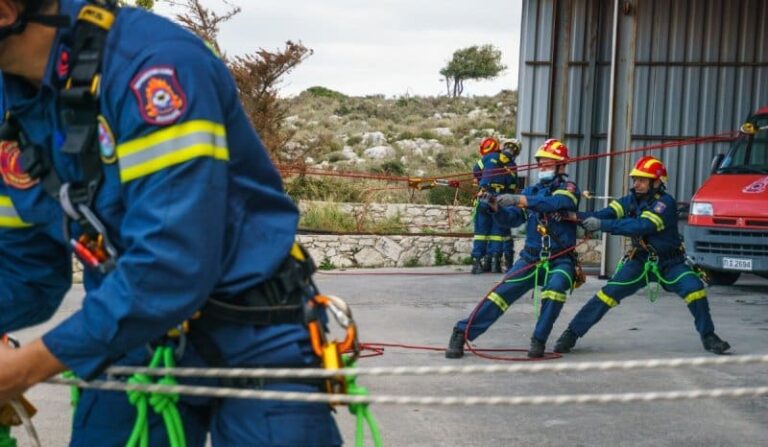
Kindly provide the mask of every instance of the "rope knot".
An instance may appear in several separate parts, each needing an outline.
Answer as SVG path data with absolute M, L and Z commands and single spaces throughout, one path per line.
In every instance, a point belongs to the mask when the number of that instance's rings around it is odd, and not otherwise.
M 152 393 L 149 399 L 149 403 L 157 414 L 161 414 L 171 407 L 176 405 L 179 399 L 179 395 L 175 393 Z M 177 385 L 176 379 L 167 376 L 158 380 L 157 384 L 165 386 L 172 386 Z
M 147 399 L 149 393 L 139 390 L 126 390 L 130 404 L 135 406 L 141 401 Z M 143 385 L 147 385 L 152 384 L 152 380 L 149 376 L 142 374 L 135 374 L 127 380 L 127 384 L 136 385 L 134 384 Z

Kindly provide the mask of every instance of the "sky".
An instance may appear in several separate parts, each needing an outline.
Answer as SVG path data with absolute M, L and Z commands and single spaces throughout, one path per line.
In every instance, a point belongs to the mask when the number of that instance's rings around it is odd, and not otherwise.
M 465 95 L 493 95 L 504 89 L 515 89 L 517 85 L 522 0 L 343 0 L 228 0 L 242 8 L 242 12 L 222 26 L 219 39 L 223 51 L 232 56 L 246 53 L 260 47 L 270 50 L 282 48 L 287 40 L 300 41 L 315 52 L 287 76 L 281 87 L 281 94 L 287 96 L 297 94 L 311 86 L 322 86 L 350 95 L 384 94 L 389 97 L 445 95 L 447 87 L 438 72 L 450 59 L 455 50 L 473 45 L 493 44 L 502 51 L 502 63 L 508 67 L 495 81 L 465 81 Z M 160 15 L 173 16 L 173 8 L 161 2 L 155 9 Z M 223 11 L 221 0 L 203 0 L 204 5 Z

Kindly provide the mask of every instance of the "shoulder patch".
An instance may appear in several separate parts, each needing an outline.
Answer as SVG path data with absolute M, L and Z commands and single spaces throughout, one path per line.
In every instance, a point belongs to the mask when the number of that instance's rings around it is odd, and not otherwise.
M 103 163 L 107 164 L 111 164 L 115 162 L 117 158 L 116 155 L 116 143 L 114 135 L 107 121 L 103 116 L 99 115 L 98 118 L 98 137 L 100 149 L 100 156 Z
M 16 141 L 0 141 L 0 173 L 4 182 L 7 186 L 19 189 L 28 189 L 39 183 L 39 179 L 33 179 L 26 173 L 21 165 L 20 160 L 21 151 Z
M 162 126 L 174 123 L 183 114 L 187 107 L 187 99 L 178 81 L 175 69 L 169 66 L 155 66 L 142 71 L 131 81 L 130 86 L 137 99 L 142 117 L 148 124 Z
M 662 214 L 665 210 L 667 206 L 665 203 L 660 200 L 658 201 L 657 201 L 653 208 L 653 211 L 657 214 Z

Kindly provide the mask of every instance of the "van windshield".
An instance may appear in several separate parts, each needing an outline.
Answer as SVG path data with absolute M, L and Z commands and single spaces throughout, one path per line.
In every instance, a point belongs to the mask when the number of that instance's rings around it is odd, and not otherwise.
M 768 173 L 768 115 L 754 116 L 751 121 L 758 131 L 755 135 L 741 135 L 723 160 L 720 166 L 717 170 L 717 173 L 756 173 L 760 174 L 764 173 Z

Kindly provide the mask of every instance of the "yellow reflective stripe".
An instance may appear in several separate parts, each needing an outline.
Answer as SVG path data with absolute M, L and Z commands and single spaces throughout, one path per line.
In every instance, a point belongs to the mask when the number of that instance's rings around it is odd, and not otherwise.
M 490 236 L 482 235 L 475 235 L 474 238 L 474 240 L 481 241 L 487 241 L 489 237 Z
M 0 227 L 7 228 L 24 228 L 32 226 L 32 225 L 23 221 L 17 213 L 9 196 L 0 196 Z
M 565 303 L 567 298 L 567 294 L 551 290 L 546 290 L 541 292 L 541 299 L 549 299 L 551 300 Z
M 578 206 L 578 198 L 574 194 L 569 191 L 561 189 L 557 190 L 552 193 L 554 195 L 565 195 L 573 200 L 574 204 Z
M 614 200 L 609 203 L 609 205 L 613 210 L 615 214 L 617 219 L 620 219 L 624 217 L 624 211 L 623 207 L 618 201 Z
M 501 296 L 494 292 L 491 292 L 487 297 L 487 299 L 499 307 L 502 312 L 504 312 L 510 307 L 507 303 Z
M 686 304 L 690 304 L 693 302 L 703 298 L 707 298 L 707 294 L 706 290 L 701 289 L 703 290 L 696 291 L 689 294 L 684 297 L 684 300 Z
M 169 127 L 125 143 L 118 145 L 117 150 L 120 166 L 121 181 L 126 182 L 190 160 L 199 157 L 209 157 L 225 161 L 229 159 L 229 152 L 227 148 L 226 131 L 223 125 L 210 121 L 196 120 Z
M 502 242 L 505 240 L 510 240 L 505 238 L 504 236 L 500 236 L 490 235 L 491 236 L 487 236 L 487 240 L 491 241 L 495 241 Z
M 484 164 L 482 160 L 479 160 L 477 163 L 478 166 L 481 170 L 484 169 Z
M 618 306 L 619 302 L 607 295 L 601 290 L 596 293 L 597 298 L 607 305 L 612 308 Z
M 654 223 L 658 231 L 662 231 L 664 228 L 664 224 L 663 220 L 659 215 L 647 210 L 643 211 L 640 217 L 645 218 L 649 220 Z

